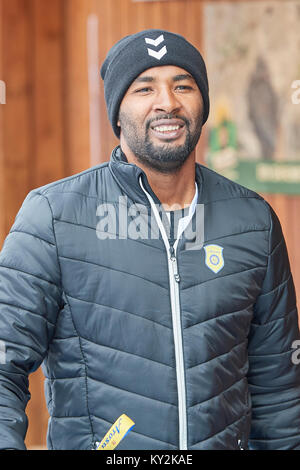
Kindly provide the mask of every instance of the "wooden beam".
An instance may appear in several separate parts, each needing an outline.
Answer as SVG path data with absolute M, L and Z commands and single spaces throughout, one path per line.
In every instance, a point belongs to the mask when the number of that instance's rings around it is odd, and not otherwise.
M 67 174 L 76 173 L 90 167 L 90 145 L 89 122 L 89 100 L 88 77 L 87 44 L 87 19 L 89 14 L 92 13 L 91 9 L 90 0 L 63 0 L 64 16 L 65 39 L 64 58 L 64 64 L 63 71 L 65 80 L 66 128 Z
M 33 64 L 32 50 L 33 46 L 32 23 L 32 0 L 2 0 L 2 54 L 3 76 L 6 86 L 6 104 L 2 107 L 3 130 L 3 177 L 1 190 L 4 203 L 3 213 L 5 234 L 9 231 L 19 208 L 30 188 L 31 172 L 30 162 L 33 152 L 33 131 L 34 121 L 32 104 L 33 78 L 32 74 Z
M 4 202 L 4 143 L 3 128 L 4 122 L 3 118 L 4 108 L 5 104 L 0 103 L 0 248 L 2 245 L 5 237 L 5 233 Z M 4 84 L 3 57 L 3 39 L 2 41 L 3 33 L 3 0 L 0 0 L 0 80 L 3 80 Z
M 62 5 L 61 0 L 53 0 L 49 2 L 33 0 L 33 20 L 34 30 L 33 53 L 34 58 L 33 71 L 33 86 L 34 145 L 34 152 L 31 159 L 31 183 L 32 187 L 40 186 L 61 178 L 65 176 L 66 172 L 65 166 L 64 141 L 65 126 L 63 110 L 64 103 L 63 84 L 64 69 L 63 58 L 63 30 Z

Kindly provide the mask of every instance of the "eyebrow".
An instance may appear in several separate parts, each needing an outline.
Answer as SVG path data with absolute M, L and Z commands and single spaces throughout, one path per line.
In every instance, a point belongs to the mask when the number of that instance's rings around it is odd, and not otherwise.
M 134 81 L 134 83 L 147 82 L 153 82 L 154 80 L 154 78 L 150 76 L 143 76 L 145 77 L 141 76 L 143 77 L 137 77 Z
M 134 81 L 134 83 L 145 83 L 154 82 L 155 80 L 155 78 L 151 76 L 140 76 L 142 77 L 137 77 Z M 194 78 L 189 74 L 181 74 L 177 75 L 172 78 L 174 82 L 176 82 L 184 80 L 189 80 L 194 81 Z
M 188 79 L 189 80 L 194 81 L 194 78 L 189 74 L 181 74 L 179 75 L 175 75 L 177 76 L 173 77 L 173 81 L 179 81 Z

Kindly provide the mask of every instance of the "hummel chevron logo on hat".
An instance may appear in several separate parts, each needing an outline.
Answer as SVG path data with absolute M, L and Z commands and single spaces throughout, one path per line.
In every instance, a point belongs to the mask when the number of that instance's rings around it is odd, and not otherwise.
M 166 54 L 167 54 L 167 50 L 166 46 L 164 46 L 158 51 L 156 51 L 152 49 L 148 48 L 147 49 L 149 55 L 159 60 Z M 148 44 L 152 45 L 155 47 L 156 47 L 164 41 L 164 36 L 162 35 L 160 35 L 157 39 L 153 40 L 149 38 L 145 38 L 145 42 Z
M 162 33 L 156 40 L 151 39 L 149 38 L 145 38 L 145 42 L 148 44 L 153 45 L 155 47 L 157 47 L 160 43 L 164 41 L 164 37 Z

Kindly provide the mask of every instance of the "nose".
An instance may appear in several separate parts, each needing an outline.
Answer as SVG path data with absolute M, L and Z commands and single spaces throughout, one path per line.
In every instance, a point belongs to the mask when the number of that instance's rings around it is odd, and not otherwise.
M 159 112 L 164 112 L 170 114 L 174 114 L 179 111 L 179 110 L 181 106 L 179 101 L 173 90 L 168 87 L 162 87 L 157 91 L 153 105 L 153 107 L 154 111 Z

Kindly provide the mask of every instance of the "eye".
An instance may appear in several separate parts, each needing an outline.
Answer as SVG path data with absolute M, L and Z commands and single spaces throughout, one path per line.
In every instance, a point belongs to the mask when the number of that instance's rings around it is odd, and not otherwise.
M 186 85 L 180 85 L 176 86 L 176 90 L 177 89 L 180 91 L 193 90 L 193 87 Z
M 140 88 L 134 91 L 134 93 L 144 94 L 148 93 L 153 89 L 150 87 L 142 87 L 144 88 Z

